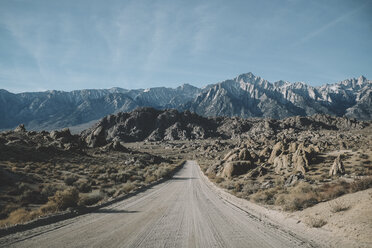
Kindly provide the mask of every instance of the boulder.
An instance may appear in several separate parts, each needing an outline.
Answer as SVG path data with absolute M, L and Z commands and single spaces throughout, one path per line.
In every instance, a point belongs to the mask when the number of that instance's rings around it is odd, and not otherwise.
M 86 137 L 85 141 L 88 147 L 95 148 L 93 147 L 98 147 L 106 145 L 107 143 L 105 136 L 105 132 L 102 126 L 98 126 L 95 130 Z
M 301 173 L 295 173 L 297 174 L 293 174 L 289 176 L 285 182 L 284 186 L 285 185 L 287 187 L 295 185 L 295 184 L 301 180 L 304 180 L 304 175 Z
M 235 153 L 230 156 L 229 157 L 226 161 L 238 161 L 239 159 L 239 157 L 237 153 Z
M 226 156 L 222 159 L 226 161 L 233 153 L 234 155 L 234 151 L 230 151 L 225 155 Z
M 345 173 L 345 169 L 341 159 L 341 155 L 339 154 L 335 160 L 333 164 L 330 169 L 329 174 L 330 176 L 341 175 Z
M 238 161 L 239 159 L 239 151 L 240 150 L 236 149 L 234 150 L 233 150 L 227 153 L 223 159 L 225 161 Z
M 290 157 L 286 154 L 281 154 L 281 155 L 275 158 L 274 161 L 274 169 L 277 174 L 281 174 L 283 171 L 288 172 L 291 168 L 291 164 Z
M 244 161 L 248 160 L 252 160 L 252 157 L 248 149 L 246 148 L 242 148 L 244 149 L 240 150 L 239 155 L 239 160 L 243 160 Z
M 255 168 L 256 167 L 252 162 L 248 161 L 233 161 L 225 163 L 224 169 L 222 175 L 229 178 L 236 176 L 238 176 L 246 173 L 250 170 Z
M 290 144 L 289 147 L 289 152 L 292 153 L 296 152 L 298 144 L 294 142 Z
M 305 155 L 303 155 L 297 151 L 298 152 L 294 153 L 292 159 L 295 171 L 302 172 L 300 173 L 305 174 L 308 170 L 308 165 L 309 167 L 308 161 Z
M 208 167 L 207 171 L 206 169 L 206 174 L 214 174 L 216 175 L 220 170 L 220 169 L 223 165 L 223 161 L 219 161 L 215 163 Z
M 50 136 L 51 138 L 56 140 L 58 139 L 71 140 L 72 136 L 72 134 L 71 134 L 69 129 L 67 128 L 65 128 L 61 130 L 60 131 L 56 130 L 50 132 Z
M 259 177 L 264 175 L 268 172 L 266 168 L 262 166 L 259 166 L 249 171 L 247 175 L 248 177 L 253 178 Z
M 269 157 L 271 153 L 271 149 L 267 146 L 262 150 L 260 151 L 259 156 L 263 158 L 267 158 Z
M 26 130 L 24 124 L 20 124 L 19 126 L 14 129 L 14 132 L 26 132 Z
M 344 150 L 348 149 L 348 148 L 345 142 L 341 141 L 340 140 L 339 145 L 340 150 Z
M 278 141 L 280 142 L 277 142 L 274 146 L 269 159 L 268 162 L 268 163 L 272 164 L 273 163 L 275 158 L 278 156 L 283 152 L 284 152 L 284 143 L 282 141 Z

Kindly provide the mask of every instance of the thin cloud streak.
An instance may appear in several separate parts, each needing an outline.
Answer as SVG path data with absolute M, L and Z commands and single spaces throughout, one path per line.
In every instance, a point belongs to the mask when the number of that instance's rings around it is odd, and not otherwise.
M 368 4 L 364 4 L 360 6 L 349 12 L 342 15 L 328 23 L 324 25 L 310 33 L 307 34 L 307 35 L 300 39 L 298 43 L 295 43 L 295 45 L 297 45 L 308 42 L 310 40 L 318 36 L 329 29 L 347 19 L 351 16 L 353 15 L 367 5 Z

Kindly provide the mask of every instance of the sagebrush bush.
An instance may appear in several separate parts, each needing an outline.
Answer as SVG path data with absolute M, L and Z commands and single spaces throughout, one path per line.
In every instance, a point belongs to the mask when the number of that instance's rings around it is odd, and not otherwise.
M 79 182 L 78 180 L 77 186 L 80 192 L 85 193 L 89 193 L 92 189 L 91 190 L 91 186 L 88 182 L 84 181 Z
M 275 203 L 276 197 L 280 191 L 280 188 L 276 187 L 274 188 L 272 188 L 260 191 L 252 195 L 250 199 L 251 199 L 256 202 L 267 204 L 269 204 L 271 205 Z
M 158 168 L 156 172 L 155 171 L 155 175 L 156 175 L 158 179 L 163 178 L 169 178 L 171 173 L 171 168 L 167 167 L 163 166 L 165 167 L 162 167 Z
M 50 197 L 48 202 L 47 205 L 46 203 L 47 207 L 46 209 L 53 210 L 54 207 L 56 211 L 57 210 L 65 210 L 70 207 L 75 207 L 78 205 L 79 199 L 79 192 L 76 188 L 72 187 L 72 188 L 65 189 L 64 191 L 57 191 L 54 196 Z
M 348 210 L 350 207 L 350 206 L 345 204 L 345 203 L 339 201 L 335 201 L 329 204 L 330 205 L 330 209 L 332 213 L 335 213 Z
M 350 184 L 350 190 L 351 192 L 355 192 L 371 188 L 372 186 L 372 177 L 370 176 L 367 177 L 359 180 L 357 180 L 355 181 Z
M 222 177 L 216 177 L 215 180 L 215 182 L 219 184 L 220 183 L 222 183 L 225 179 Z
M 311 217 L 308 217 L 305 221 L 306 224 L 311 227 L 318 228 L 319 228 L 327 224 L 327 223 L 324 219 Z
M 155 181 L 158 179 L 153 175 L 147 175 L 145 178 L 145 182 L 148 183 L 150 183 Z
M 128 182 L 124 184 L 123 185 L 121 189 L 124 193 L 128 193 L 134 189 L 135 188 L 133 184 L 133 183 Z
M 65 184 L 68 186 L 74 185 L 72 184 L 77 181 L 78 178 L 77 177 L 72 175 L 69 175 L 65 177 L 64 180 Z
M 15 225 L 13 224 L 23 223 L 31 220 L 39 216 L 41 214 L 37 211 L 29 211 L 23 208 L 19 208 L 19 209 L 12 211 L 6 219 L 0 221 L 0 226 Z
M 92 193 L 82 196 L 79 201 L 79 205 L 82 206 L 88 206 L 93 205 L 97 203 L 103 199 L 104 197 L 105 196 L 101 193 L 99 192 L 96 192 Z

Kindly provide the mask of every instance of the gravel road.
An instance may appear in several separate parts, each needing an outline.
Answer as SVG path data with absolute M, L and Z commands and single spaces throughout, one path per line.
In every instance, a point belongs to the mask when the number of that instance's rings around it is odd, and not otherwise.
M 309 243 L 302 239 L 246 212 L 237 206 L 226 201 L 217 194 L 211 185 L 206 183 L 198 166 L 195 161 L 188 161 L 185 165 L 172 179 L 127 199 L 92 213 L 34 229 L 6 236 L 0 239 L 0 246 L 7 247 L 310 247 Z

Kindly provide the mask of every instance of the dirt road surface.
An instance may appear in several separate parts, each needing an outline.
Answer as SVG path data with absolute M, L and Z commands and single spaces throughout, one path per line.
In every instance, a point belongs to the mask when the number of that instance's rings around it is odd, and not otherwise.
M 314 246 L 301 237 L 253 216 L 240 208 L 224 200 L 214 191 L 212 186 L 206 183 L 201 171 L 195 161 L 188 161 L 185 165 L 173 178 L 146 191 L 95 212 L 34 229 L 6 236 L 0 239 L 0 246 L 5 247 L 309 247 Z

